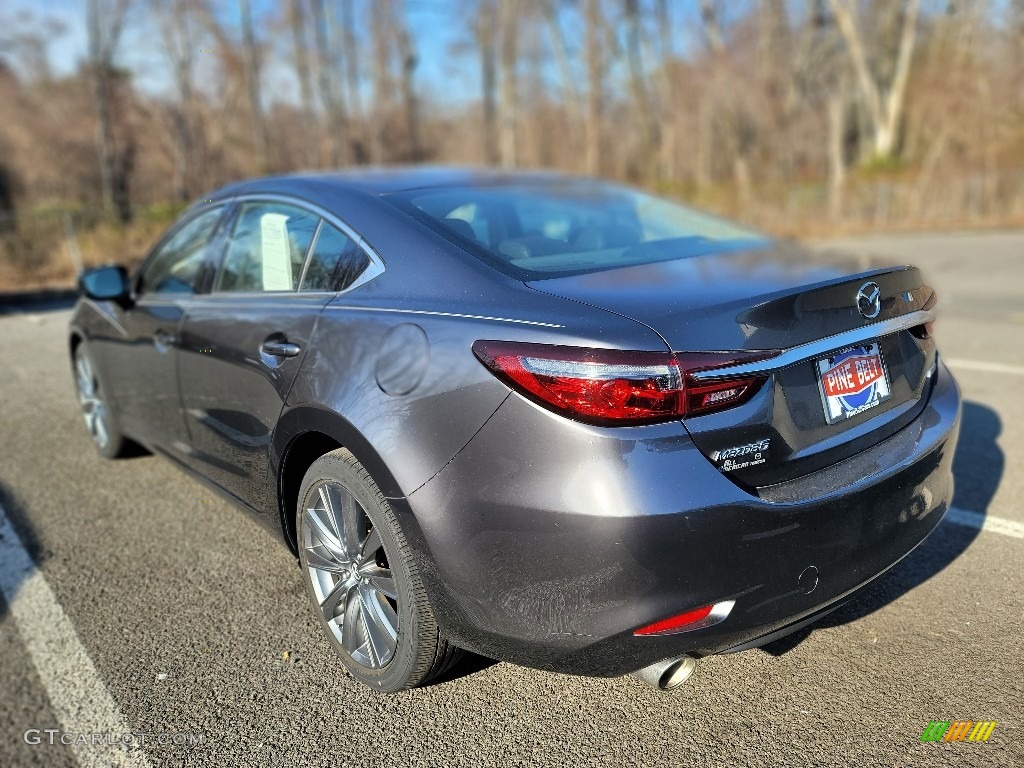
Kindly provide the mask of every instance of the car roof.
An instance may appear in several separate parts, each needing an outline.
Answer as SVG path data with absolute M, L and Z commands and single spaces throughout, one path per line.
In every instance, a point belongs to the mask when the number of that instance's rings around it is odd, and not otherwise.
M 376 167 L 339 171 L 289 174 L 248 180 L 229 185 L 218 192 L 218 197 L 257 192 L 273 192 L 286 193 L 315 186 L 366 193 L 376 196 L 417 189 L 436 189 L 470 186 L 499 186 L 527 184 L 541 186 L 586 182 L 582 178 L 551 171 L 508 171 L 474 167 L 417 166 L 413 167 Z

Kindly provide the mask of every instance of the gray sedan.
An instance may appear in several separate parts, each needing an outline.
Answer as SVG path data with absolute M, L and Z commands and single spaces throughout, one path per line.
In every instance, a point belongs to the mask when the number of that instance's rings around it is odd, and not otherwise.
M 817 256 L 710 216 L 621 186 L 555 174 L 418 169 L 268 178 L 236 184 L 204 197 L 181 217 L 133 274 L 114 266 L 87 272 L 71 323 L 69 349 L 85 421 L 100 454 L 111 458 L 141 448 L 161 454 L 253 513 L 297 554 L 315 613 L 345 668 L 373 689 L 392 692 L 423 684 L 447 671 L 464 650 L 541 669 L 599 677 L 633 673 L 664 689 L 681 684 L 701 656 L 752 648 L 793 631 L 834 609 L 910 552 L 943 518 L 952 497 L 951 464 L 959 425 L 960 393 L 931 336 L 936 296 L 917 268 Z

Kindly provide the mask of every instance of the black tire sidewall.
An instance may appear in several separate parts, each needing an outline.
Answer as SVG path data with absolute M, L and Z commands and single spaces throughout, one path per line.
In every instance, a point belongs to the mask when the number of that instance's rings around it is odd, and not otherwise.
M 301 484 L 296 512 L 296 532 L 304 583 L 318 621 L 329 642 L 348 670 L 357 680 L 380 692 L 396 692 L 416 685 L 419 681 L 413 678 L 417 665 L 418 636 L 424 628 L 413 599 L 409 570 L 412 565 L 405 559 L 399 538 L 404 538 L 386 501 L 367 473 L 348 451 L 338 450 L 322 456 L 310 466 Z M 350 492 L 366 513 L 373 527 L 379 531 L 398 594 L 398 608 L 399 624 L 395 654 L 387 665 L 379 669 L 370 669 L 356 662 L 339 643 L 321 613 L 304 557 L 302 514 L 307 505 L 311 490 L 322 481 L 338 482 Z

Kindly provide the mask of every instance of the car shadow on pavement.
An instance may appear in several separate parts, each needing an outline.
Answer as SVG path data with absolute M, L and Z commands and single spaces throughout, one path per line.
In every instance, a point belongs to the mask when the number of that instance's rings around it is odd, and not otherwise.
M 37 535 L 33 525 L 17 498 L 10 490 L 0 483 L 0 508 L 17 535 L 22 547 L 29 555 L 37 569 L 50 556 L 51 552 L 44 548 Z M 20 581 L 14 583 L 5 583 L 17 576 L 19 581 L 30 574 L 9 574 L 5 571 L 3 575 L 5 582 L 0 590 L 0 621 L 5 620 L 8 610 L 8 606 L 5 596 L 6 592 L 14 593 L 21 586 Z
M 774 656 L 782 655 L 798 645 L 817 628 L 837 626 L 852 622 L 871 614 L 933 577 L 963 553 L 980 533 L 980 529 L 944 522 L 919 547 L 879 579 L 863 593 L 814 624 L 764 646 L 760 649 Z M 1002 426 L 999 415 L 992 409 L 979 403 L 964 401 L 960 435 L 954 460 L 953 471 L 955 482 L 954 507 L 984 515 L 999 486 L 1005 466 L 1005 457 L 997 442 Z
M 74 306 L 78 296 L 77 290 L 64 288 L 11 292 L 0 292 L 0 315 L 15 313 L 37 313 L 67 310 Z

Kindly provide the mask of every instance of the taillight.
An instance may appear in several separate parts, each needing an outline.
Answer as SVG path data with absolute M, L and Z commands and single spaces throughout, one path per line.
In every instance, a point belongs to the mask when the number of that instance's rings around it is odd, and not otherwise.
M 746 401 L 756 392 L 767 375 L 697 382 L 688 376 L 691 372 L 722 367 L 772 356 L 776 352 L 681 353 L 628 351 L 500 341 L 478 341 L 473 346 L 474 353 L 495 375 L 517 391 L 548 408 L 580 421 L 598 425 L 637 425 L 663 422 L 732 407 Z

